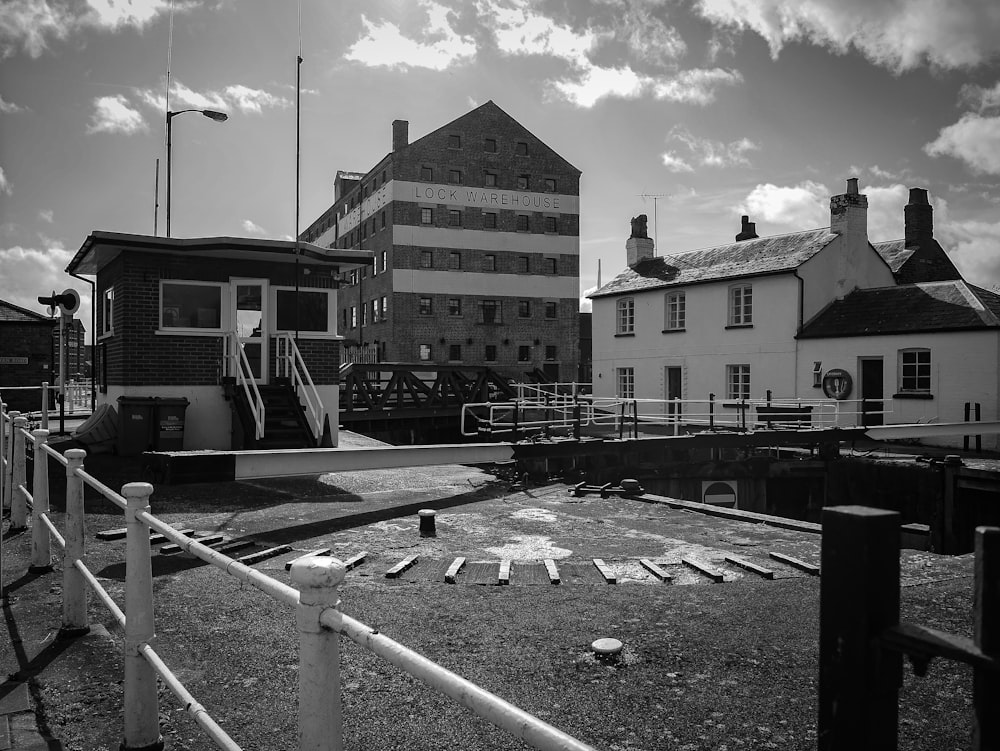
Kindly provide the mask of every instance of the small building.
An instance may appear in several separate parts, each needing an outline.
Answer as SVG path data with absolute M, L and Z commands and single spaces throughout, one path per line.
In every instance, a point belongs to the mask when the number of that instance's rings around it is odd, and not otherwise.
M 72 259 L 66 271 L 95 278 L 96 333 L 95 350 L 99 403 L 119 407 L 120 400 L 187 399 L 183 449 L 225 449 L 258 446 L 283 447 L 315 445 L 323 431 L 334 446 L 337 440 L 340 335 L 337 329 L 337 286 L 342 276 L 372 262 L 372 252 L 353 250 L 327 250 L 302 242 L 225 237 L 180 239 L 93 231 Z M 314 387 L 296 381 L 307 373 Z
M 333 202 L 300 236 L 322 247 L 367 249 L 375 253 L 375 266 L 352 275 L 339 300 L 340 328 L 350 345 L 350 357 L 367 362 L 382 361 L 485 365 L 519 380 L 540 370 L 552 382 L 578 379 L 579 239 L 579 170 L 493 102 L 488 102 L 412 142 L 405 119 L 392 122 L 392 150 L 365 172 L 338 172 L 334 181 Z
M 53 351 L 53 336 L 58 337 L 57 318 L 51 318 L 0 299 L 0 396 L 11 411 L 30 412 L 41 410 L 40 385 L 44 382 L 55 384 L 59 372 L 53 371 L 54 353 L 58 351 L 58 338 Z M 13 389 L 8 387 L 35 387 L 30 390 Z
M 816 403 L 816 420 L 843 425 L 965 421 L 968 413 L 988 422 L 1000 418 L 1000 296 L 964 281 L 933 235 L 932 211 L 925 189 L 911 188 L 903 239 L 872 245 L 867 236 L 867 200 L 852 178 L 845 193 L 831 198 L 830 227 L 760 238 L 746 216 L 735 242 L 706 249 L 658 256 L 638 219 L 626 244 L 627 269 L 593 293 L 594 394 L 659 401 L 642 407 L 650 413 L 706 418 L 707 402 L 714 395 L 714 421 L 733 424 L 743 417 L 742 400 L 797 400 Z M 936 435 L 927 442 L 961 446 L 962 437 Z M 665 400 L 686 401 L 681 415 Z M 996 447 L 994 435 L 982 443 Z

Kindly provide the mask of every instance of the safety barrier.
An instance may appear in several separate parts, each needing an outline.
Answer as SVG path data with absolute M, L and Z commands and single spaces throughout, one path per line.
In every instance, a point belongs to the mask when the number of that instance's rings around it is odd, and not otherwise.
M 976 529 L 973 620 L 974 640 L 900 621 L 900 515 L 896 512 L 857 506 L 844 506 L 824 509 L 821 560 L 822 578 L 820 608 L 818 748 L 822 751 L 858 751 L 896 749 L 898 737 L 898 692 L 902 683 L 903 655 L 908 655 L 917 676 L 924 676 L 931 658 L 940 657 L 972 665 L 974 718 L 973 747 L 976 751 L 1000 748 L 1000 582 L 1000 527 L 980 527 Z
M 347 570 L 342 561 L 327 557 L 304 557 L 292 563 L 291 579 L 300 589 L 282 583 L 183 534 L 152 514 L 148 500 L 154 489 L 149 483 L 128 483 L 118 494 L 84 471 L 85 450 L 69 449 L 64 457 L 48 445 L 48 430 L 27 431 L 25 417 L 4 415 L 0 425 L 10 424 L 8 464 L 12 467 L 12 501 L 22 509 L 31 506 L 31 570 L 40 572 L 52 569 L 51 539 L 63 550 L 63 601 L 62 634 L 70 636 L 88 632 L 87 603 L 90 588 L 124 629 L 124 749 L 154 748 L 161 742 L 156 678 L 160 677 L 200 727 L 219 748 L 239 751 L 240 746 L 219 726 L 176 677 L 152 647 L 154 631 L 150 536 L 152 529 L 195 556 L 274 599 L 295 608 L 299 635 L 299 749 L 313 751 L 339 751 L 343 748 L 339 664 L 339 640 L 342 635 L 456 701 L 474 713 L 538 749 L 546 751 L 594 751 L 589 746 L 341 612 L 338 589 Z M 85 483 L 126 513 L 125 608 L 119 607 L 84 563 L 84 488 Z M 67 467 L 65 532 L 61 535 L 49 515 L 48 457 Z M 25 475 L 27 444 L 33 444 L 33 481 L 29 491 Z M 3 553 L 0 545 L 0 593 L 3 581 Z

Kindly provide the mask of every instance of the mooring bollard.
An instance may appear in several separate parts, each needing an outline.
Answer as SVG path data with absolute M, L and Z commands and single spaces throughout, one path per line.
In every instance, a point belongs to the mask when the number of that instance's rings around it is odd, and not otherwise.
M 300 590 L 296 619 L 299 632 L 300 659 L 299 670 L 299 751 L 342 751 L 342 714 L 340 694 L 339 644 L 340 634 L 324 626 L 320 620 L 322 612 L 339 607 L 339 587 L 345 578 L 346 567 L 339 559 L 327 557 L 310 556 L 293 562 L 290 571 L 292 581 Z
M 21 531 L 26 528 L 27 510 L 26 499 L 18 487 L 26 484 L 26 448 L 23 430 L 27 425 L 28 420 L 24 417 L 18 416 L 12 421 L 12 476 L 10 488 L 11 496 L 10 531 Z
M 436 537 L 436 532 L 435 521 L 436 511 L 431 509 L 422 509 L 418 511 L 419 521 L 419 532 L 421 537 Z
M 82 559 L 84 555 L 84 483 L 75 470 L 82 469 L 86 451 L 79 449 L 69 449 L 64 453 L 68 463 L 66 469 L 66 489 L 65 546 L 63 566 L 63 611 L 62 626 L 59 634 L 61 638 L 75 637 L 89 632 L 88 615 L 87 611 L 88 593 L 87 585 L 82 573 L 77 569 L 75 562 Z
M 149 499 L 153 489 L 149 483 L 129 483 L 122 487 L 122 494 L 127 501 L 126 518 L 126 551 L 124 681 L 124 704 L 125 736 L 121 747 L 122 751 L 155 751 L 164 747 L 160 737 L 156 673 L 138 650 L 139 645 L 151 642 L 155 636 L 149 530 L 144 522 L 136 518 L 137 513 L 150 510 Z
M 49 431 L 42 429 L 32 430 L 34 463 L 33 472 L 32 535 L 32 552 L 29 572 L 40 573 L 50 571 L 52 567 L 49 529 L 42 520 L 42 515 L 49 512 L 49 490 L 47 457 L 43 447 L 48 440 Z
M 858 506 L 842 506 L 823 509 L 821 553 L 822 583 L 820 603 L 818 748 L 822 751 L 840 751 L 844 749 L 895 749 L 897 745 L 898 721 L 898 690 L 902 682 L 902 654 L 883 649 L 878 640 L 883 632 L 899 623 L 900 531 L 899 513 Z

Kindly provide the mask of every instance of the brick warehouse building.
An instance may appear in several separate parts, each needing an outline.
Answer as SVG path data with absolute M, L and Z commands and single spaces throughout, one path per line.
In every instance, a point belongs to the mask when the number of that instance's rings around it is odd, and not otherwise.
M 365 173 L 337 172 L 333 204 L 303 232 L 302 239 L 320 246 L 375 251 L 375 267 L 350 274 L 339 298 L 339 329 L 349 344 L 377 349 L 379 360 L 484 365 L 521 380 L 526 372 L 542 370 L 550 380 L 572 381 L 578 379 L 579 211 L 579 171 L 491 101 L 411 143 L 408 139 L 408 121 L 397 120 L 392 123 L 392 151 Z

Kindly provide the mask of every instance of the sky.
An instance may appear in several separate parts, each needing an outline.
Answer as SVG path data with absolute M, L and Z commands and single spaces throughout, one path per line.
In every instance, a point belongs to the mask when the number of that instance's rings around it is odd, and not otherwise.
M 0 7 L 0 299 L 42 312 L 35 297 L 74 286 L 84 298 L 83 321 L 89 327 L 89 286 L 62 273 L 91 230 L 165 234 L 165 118 L 169 59 L 169 108 L 216 109 L 230 115 L 223 124 L 190 112 L 173 119 L 172 236 L 294 237 L 296 225 L 296 58 L 301 48 L 300 229 L 329 207 L 336 170 L 366 171 L 391 150 L 391 121 L 407 119 L 412 141 L 491 99 L 581 171 L 581 295 L 624 269 L 629 218 L 645 212 L 660 255 L 729 243 L 747 213 L 761 236 L 829 226 L 829 196 L 845 192 L 846 178 L 857 177 L 869 201 L 869 237 L 873 242 L 901 238 L 908 187 L 927 187 L 935 210 L 935 233 L 969 283 L 1000 290 L 1000 4 L 994 0 L 370 0 L 4 0 Z

